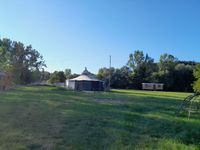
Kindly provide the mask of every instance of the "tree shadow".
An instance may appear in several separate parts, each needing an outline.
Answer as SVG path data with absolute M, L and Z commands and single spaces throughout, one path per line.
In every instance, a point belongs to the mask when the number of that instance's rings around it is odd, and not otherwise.
M 57 137 L 52 137 L 60 140 L 59 145 L 71 146 L 75 149 L 109 149 L 110 147 L 118 142 L 124 147 L 128 145 L 136 146 L 140 143 L 144 143 L 144 138 L 147 137 L 146 142 L 157 141 L 164 138 L 177 140 L 186 145 L 195 145 L 199 147 L 200 137 L 200 122 L 197 116 L 193 117 L 189 120 L 184 117 L 177 118 L 175 115 L 176 108 L 181 104 L 180 97 L 155 97 L 151 95 L 145 94 L 141 97 L 133 95 L 123 94 L 115 95 L 118 93 L 87 93 L 68 91 L 53 88 L 35 89 L 22 89 L 24 88 L 15 90 L 24 100 L 36 96 L 42 102 L 48 103 L 46 102 L 58 101 L 60 105 L 52 105 L 52 108 L 47 111 L 54 110 L 55 115 L 58 113 L 62 116 L 58 116 L 63 120 L 64 124 L 63 127 Z M 110 98 L 114 99 L 119 97 L 127 101 L 124 103 L 97 103 L 94 99 L 99 97 Z M 66 114 L 70 111 L 70 115 Z
M 112 135 L 110 135 L 104 130 L 113 130 L 119 133 L 119 137 L 122 132 L 126 133 L 127 138 L 121 137 L 123 140 L 128 139 L 125 143 L 136 145 L 142 141 L 144 135 L 151 139 L 156 138 L 157 140 L 165 138 L 176 140 L 186 145 L 192 144 L 198 146 L 199 146 L 200 132 L 200 122 L 198 121 L 194 122 L 195 118 L 191 118 L 191 120 L 187 120 L 183 117 L 177 118 L 174 113 L 176 109 L 176 104 L 180 104 L 179 100 L 170 101 L 167 99 L 154 99 L 150 101 L 151 105 L 149 105 L 149 100 L 139 99 L 141 100 L 134 100 L 132 104 L 112 104 L 114 105 L 106 104 L 101 104 L 93 102 L 86 102 L 78 107 L 73 107 L 69 108 L 77 112 L 80 116 L 78 117 L 80 122 L 86 120 L 90 123 L 95 124 L 96 120 L 100 125 L 99 132 L 104 132 L 105 136 L 99 138 L 98 140 L 102 141 L 105 137 L 113 139 Z M 143 103 L 147 103 L 148 105 L 144 106 Z M 87 137 L 91 140 L 92 140 L 92 137 Z M 134 138 L 138 137 L 138 139 Z

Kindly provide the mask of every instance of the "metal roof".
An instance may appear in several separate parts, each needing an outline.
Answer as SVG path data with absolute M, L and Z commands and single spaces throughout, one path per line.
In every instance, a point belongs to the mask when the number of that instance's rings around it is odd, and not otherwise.
M 94 75 L 88 71 L 86 67 L 85 68 L 85 69 L 80 76 L 79 76 L 75 78 L 69 80 L 72 81 L 98 81 L 102 82 L 102 81 L 96 78 L 95 75 Z
M 164 85 L 164 83 L 141 83 L 144 84 L 157 84 Z
M 86 75 L 81 75 L 75 78 L 69 80 L 76 81 L 102 81 L 100 80 L 99 80 L 94 77 Z

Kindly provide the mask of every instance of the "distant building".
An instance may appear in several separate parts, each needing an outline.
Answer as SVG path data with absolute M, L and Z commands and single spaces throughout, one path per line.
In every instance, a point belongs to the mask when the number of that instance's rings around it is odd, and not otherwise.
M 145 90 L 163 90 L 164 88 L 164 84 L 162 83 L 142 83 L 142 89 Z
M 72 79 L 66 80 L 66 88 L 74 90 L 83 91 L 103 91 L 104 89 L 104 82 L 98 79 L 91 73 L 86 69 L 88 68 L 85 68 L 85 69 L 81 75 L 77 77 Z

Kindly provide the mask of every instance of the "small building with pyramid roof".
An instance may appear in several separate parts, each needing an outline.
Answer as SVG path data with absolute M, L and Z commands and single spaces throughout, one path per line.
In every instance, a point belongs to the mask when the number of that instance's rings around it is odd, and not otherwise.
M 86 69 L 88 68 L 85 68 L 85 69 L 80 76 L 77 77 L 72 79 L 66 80 L 66 87 L 69 89 L 81 91 L 103 91 L 104 89 L 104 82 L 98 79 L 91 73 Z

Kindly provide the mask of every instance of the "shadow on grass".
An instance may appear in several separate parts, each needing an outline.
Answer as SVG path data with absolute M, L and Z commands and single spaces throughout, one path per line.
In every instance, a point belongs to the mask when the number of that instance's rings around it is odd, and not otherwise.
M 183 117 L 179 118 L 175 117 L 175 112 L 181 101 L 175 98 L 164 96 L 156 97 L 146 94 L 129 94 L 112 92 L 108 93 L 101 92 L 99 93 L 88 93 L 69 91 L 52 87 L 23 87 L 9 92 L 11 95 L 10 99 L 6 94 L 2 97 L 8 100 L 13 100 L 16 104 L 11 105 L 4 101 L 2 105 L 2 109 L 7 106 L 9 108 L 4 115 L 0 115 L 1 119 L 11 124 L 12 129 L 22 130 L 25 133 L 33 136 L 35 141 L 29 141 L 27 145 L 33 147 L 39 144 L 42 148 L 49 143 L 54 143 L 54 149 L 134 149 L 135 146 L 147 147 L 153 143 L 152 148 L 156 145 L 159 140 L 164 139 L 171 139 L 174 141 L 179 141 L 186 145 L 194 145 L 200 147 L 200 123 L 199 119 L 191 117 L 191 120 L 188 120 Z M 99 103 L 95 102 L 95 98 L 114 98 L 126 99 L 126 103 Z M 37 141 L 37 137 L 42 141 Z M 18 101 L 24 103 L 17 103 Z
M 135 91 L 133 92 L 129 91 L 123 92 L 125 91 L 116 90 L 118 91 L 110 91 L 113 93 L 118 93 L 122 95 L 137 96 L 142 97 L 140 96 L 144 97 L 142 96 L 147 97 L 153 97 L 166 98 L 166 97 L 170 99 L 178 99 L 182 100 L 183 99 L 192 93 L 178 93 L 178 95 L 174 93 L 176 92 L 163 92 L 166 94 L 164 94 L 160 91 L 139 91 L 141 92 Z
M 111 144 L 116 142 L 115 140 L 121 139 L 122 144 L 127 145 L 125 144 L 132 145 L 136 145 L 142 142 L 143 137 L 148 137 L 149 142 L 154 139 L 158 139 L 157 140 L 165 138 L 168 139 L 172 139 L 188 145 L 192 144 L 193 145 L 199 146 L 200 132 L 200 123 L 195 123 L 181 119 L 182 118 L 177 118 L 171 114 L 171 116 L 156 116 L 152 110 L 151 115 L 143 113 L 142 111 L 138 111 L 138 112 L 133 109 L 128 108 L 124 109 L 123 106 L 102 106 L 104 107 L 93 105 L 89 105 L 83 104 L 85 105 L 80 105 L 80 108 L 72 108 L 72 110 L 78 112 L 78 116 L 74 117 L 75 125 L 71 128 L 77 128 L 86 134 L 85 132 L 97 132 L 93 136 L 87 135 L 88 140 L 91 141 L 94 137 L 101 141 L 107 139 Z M 99 132 L 101 132 L 103 136 L 98 136 Z M 68 125 L 65 131 L 67 134 L 68 130 Z M 86 126 L 81 124 L 86 121 Z M 96 125 L 99 128 L 95 128 Z M 159 111 L 154 110 L 158 113 Z M 100 131 L 95 131 L 98 129 Z M 114 140 L 109 140 L 114 138 Z

